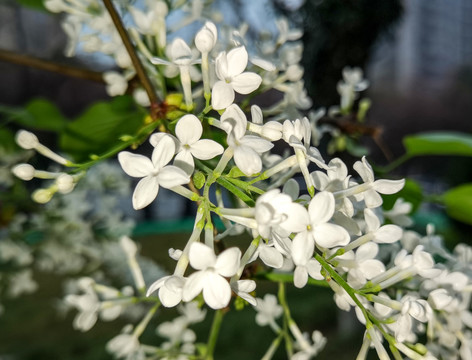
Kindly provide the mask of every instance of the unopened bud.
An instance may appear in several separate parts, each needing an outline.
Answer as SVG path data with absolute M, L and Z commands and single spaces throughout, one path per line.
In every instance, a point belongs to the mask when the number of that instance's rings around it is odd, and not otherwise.
M 25 130 L 21 130 L 17 132 L 16 137 L 16 141 L 18 145 L 24 149 L 32 149 L 36 148 L 39 144 L 39 141 L 35 134 Z
M 301 80 L 301 79 L 303 76 L 304 71 L 302 67 L 301 66 L 297 64 L 293 64 L 288 67 L 286 71 L 286 75 L 288 80 L 294 82 Z
M 211 51 L 215 45 L 217 40 L 217 29 L 215 25 L 211 22 L 206 22 L 204 26 L 196 35 L 195 40 L 195 44 L 198 50 L 202 53 L 207 53 Z
M 34 178 L 35 170 L 35 168 L 29 164 L 23 163 L 25 164 L 20 164 L 16 166 L 12 169 L 13 174 L 17 177 L 23 180 L 28 181 Z
M 126 236 L 122 236 L 120 239 L 120 244 L 123 250 L 126 254 L 126 255 L 130 257 L 134 257 L 136 255 L 137 251 L 137 247 L 135 243 L 128 237 Z
M 70 193 L 73 189 L 75 185 L 75 184 L 74 180 L 72 176 L 68 174 L 61 174 L 56 180 L 56 184 L 60 193 L 65 194 Z
M 39 189 L 35 191 L 34 191 L 32 195 L 33 200 L 38 203 L 43 204 L 49 202 L 54 194 L 54 191 L 50 189 Z

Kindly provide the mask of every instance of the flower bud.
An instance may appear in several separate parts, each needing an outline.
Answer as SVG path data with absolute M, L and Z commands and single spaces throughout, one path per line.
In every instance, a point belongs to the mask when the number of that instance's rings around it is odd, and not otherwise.
M 120 239 L 120 244 L 123 250 L 126 254 L 127 256 L 132 257 L 136 256 L 137 251 L 137 247 L 135 243 L 128 237 L 126 236 L 122 236 Z
M 74 179 L 71 175 L 63 173 L 56 180 L 56 184 L 60 193 L 65 194 L 70 193 L 73 189 L 75 185 Z
M 36 148 L 39 144 L 39 141 L 35 134 L 25 130 L 21 130 L 17 132 L 16 137 L 16 141 L 19 146 L 24 149 L 32 149 Z
M 207 53 L 211 51 L 215 45 L 217 40 L 217 29 L 215 25 L 211 22 L 206 22 L 204 26 L 196 35 L 195 40 L 195 44 L 198 50 L 202 53 Z
M 38 203 L 43 204 L 49 202 L 54 194 L 54 193 L 55 192 L 50 189 L 39 189 L 35 191 L 34 191 L 32 195 L 33 200 Z
M 271 141 L 277 141 L 281 139 L 282 138 L 282 134 L 283 126 L 282 124 L 276 121 L 270 121 L 268 122 L 262 126 L 262 129 L 261 136 Z
M 12 169 L 13 174 L 17 177 L 23 180 L 28 181 L 34 178 L 35 172 L 35 168 L 29 164 L 23 163 L 25 164 L 20 164 L 16 166 Z
M 290 81 L 294 82 L 298 81 L 302 79 L 304 70 L 303 69 L 300 65 L 296 64 L 293 64 L 288 67 L 286 71 L 287 79 Z

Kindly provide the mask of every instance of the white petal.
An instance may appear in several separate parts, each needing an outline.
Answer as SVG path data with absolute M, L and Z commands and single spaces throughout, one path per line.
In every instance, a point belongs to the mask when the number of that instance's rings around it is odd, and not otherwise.
M 377 231 L 380 227 L 380 221 L 373 211 L 367 208 L 364 211 L 364 216 L 366 224 L 367 230 L 367 232 L 373 232 Z
M 184 145 L 190 145 L 196 142 L 201 138 L 203 129 L 200 120 L 196 116 L 191 114 L 187 114 L 180 119 L 177 123 L 175 129 L 176 135 L 180 142 Z
M 333 194 L 327 191 L 323 191 L 316 194 L 309 204 L 308 210 L 310 218 L 310 223 L 313 225 L 325 223 L 330 220 L 334 213 L 335 205 L 335 200 Z
M 401 190 L 404 186 L 405 184 L 405 180 L 403 179 L 401 180 L 378 180 L 374 182 L 374 189 L 378 192 L 382 194 L 392 194 L 396 193 Z
M 359 247 L 356 252 L 355 257 L 356 261 L 363 261 L 369 259 L 373 259 L 377 255 L 379 248 L 377 244 L 373 242 L 369 242 L 365 244 L 360 246 Z
M 266 265 L 277 269 L 282 267 L 283 263 L 283 258 L 282 254 L 275 249 L 275 248 L 267 246 L 263 246 L 259 252 L 259 256 L 261 259 Z
M 247 123 L 247 119 L 243 111 L 235 104 L 231 104 L 225 111 L 222 115 L 220 119 L 223 129 L 228 133 L 233 132 L 236 139 L 241 139 L 245 135 L 246 131 Z
M 160 288 L 159 293 L 159 298 L 163 306 L 168 307 L 173 307 L 179 304 L 182 300 L 182 291 L 175 292 L 170 290 L 165 286 L 164 286 Z
M 261 138 L 257 136 L 249 135 L 245 136 L 244 136 L 239 140 L 241 144 L 242 144 L 251 148 L 257 152 L 259 154 L 261 154 L 273 148 L 274 145 L 271 142 Z
M 260 172 L 262 168 L 262 161 L 259 155 L 254 150 L 247 146 L 240 146 L 235 149 L 234 154 L 234 160 L 237 166 L 245 175 L 250 176 Z
M 212 91 L 211 104 L 214 110 L 222 110 L 226 108 L 233 103 L 235 96 L 234 90 L 231 85 L 223 81 L 217 81 L 213 86 Z
M 215 69 L 217 77 L 222 81 L 225 82 L 227 77 L 228 77 L 228 64 L 226 52 L 222 52 L 221 51 L 215 60 Z
M 294 272 L 294 285 L 298 288 L 303 288 L 306 284 L 308 280 L 308 274 L 307 269 L 303 266 L 297 266 Z
M 297 234 L 293 240 L 292 247 L 291 251 L 292 259 L 295 265 L 299 266 L 300 265 L 304 266 L 307 262 L 313 255 L 314 247 L 314 243 L 312 237 L 305 231 Z
M 364 156 L 362 159 L 362 163 L 361 161 L 357 161 L 354 165 L 353 167 L 355 171 L 359 174 L 364 182 L 373 182 L 374 180 L 374 176 L 372 168 Z
M 262 111 L 260 107 L 256 105 L 252 105 L 251 108 L 251 119 L 254 124 L 262 125 L 263 123 L 263 116 Z
M 208 280 L 208 274 L 204 271 L 197 271 L 189 276 L 183 288 L 182 295 L 182 300 L 186 302 L 190 301 L 196 297 L 202 290 L 204 286 Z
M 383 263 L 381 261 L 373 259 L 369 259 L 371 260 L 366 260 L 362 262 L 362 265 L 360 269 L 365 277 L 365 278 L 369 280 L 382 273 L 385 272 L 385 267 Z
M 227 306 L 230 300 L 231 296 L 231 289 L 229 284 L 224 278 L 217 274 L 211 273 L 205 281 L 205 284 L 203 290 L 203 296 L 206 304 L 214 309 L 219 309 L 223 308 Z
M 403 234 L 403 230 L 398 226 L 397 225 L 389 224 L 390 225 L 385 225 L 375 232 L 375 241 L 381 243 L 392 243 L 397 241 L 401 238 Z
M 234 247 L 226 250 L 219 254 L 216 260 L 214 267 L 217 272 L 221 275 L 225 277 L 229 277 L 234 275 L 237 271 L 240 265 L 241 251 L 237 248 Z
M 253 280 L 238 280 L 236 284 L 237 285 L 236 287 L 239 292 L 244 292 L 248 293 L 254 291 L 256 288 L 256 282 Z
M 296 203 L 292 203 L 286 211 L 284 211 L 288 216 L 286 220 L 280 224 L 282 228 L 290 232 L 295 232 L 306 231 L 307 227 L 310 223 L 308 212 L 305 207 L 300 204 Z
M 170 57 L 173 62 L 178 65 L 184 65 L 190 62 L 190 61 L 192 57 L 192 52 L 190 48 L 183 39 L 179 38 L 177 38 L 171 43 L 170 48 Z
M 164 285 L 164 282 L 171 276 L 166 276 L 162 278 L 157 280 L 153 283 L 151 285 L 148 289 L 146 295 L 147 297 L 160 288 Z
M 203 160 L 208 160 L 224 152 L 224 147 L 215 141 L 207 139 L 202 139 L 191 145 L 190 150 L 193 156 L 198 159 Z
M 189 254 L 189 258 L 190 264 L 194 269 L 199 270 L 203 270 L 214 266 L 216 262 L 216 257 L 213 250 L 208 246 L 204 244 L 196 242 L 192 244 L 190 248 Z
M 231 85 L 235 91 L 241 94 L 248 94 L 256 90 L 261 85 L 262 79 L 258 74 L 251 72 L 245 72 L 232 78 Z
M 235 48 L 228 52 L 226 58 L 227 56 L 227 62 L 228 70 L 227 77 L 233 77 L 242 73 L 245 69 L 247 65 L 248 61 L 248 54 L 244 46 L 239 47 Z
M 378 207 L 382 205 L 383 201 L 381 197 L 375 190 L 371 189 L 364 192 L 364 199 L 365 203 L 368 208 L 374 208 Z
M 338 225 L 327 223 L 323 224 L 317 225 L 314 231 L 314 236 L 316 244 L 322 247 L 326 248 L 330 248 L 338 246 L 343 246 L 348 244 L 350 240 L 350 237 L 347 231 L 342 227 Z
M 194 162 L 193 157 L 190 151 L 186 149 L 184 149 L 178 153 L 175 157 L 173 164 L 177 167 L 181 169 L 189 176 L 193 173 L 195 165 Z
M 175 186 L 180 185 L 186 184 L 190 181 L 189 176 L 185 171 L 175 166 L 169 165 L 161 169 L 157 176 L 156 176 L 160 185 L 165 188 L 171 188 Z
M 135 189 L 132 197 L 132 201 L 134 209 L 138 210 L 143 208 L 150 204 L 157 196 L 159 188 L 159 182 L 155 176 L 147 176 L 139 181 Z
M 321 273 L 321 269 L 322 269 L 321 265 L 318 261 L 314 259 L 310 259 L 308 262 L 306 267 L 309 274 L 313 279 L 320 280 L 324 280 L 324 278 L 322 274 Z
M 134 177 L 143 177 L 148 175 L 154 168 L 154 167 L 150 159 L 142 155 L 135 154 L 123 151 L 118 154 L 118 159 L 121 166 L 127 175 Z
M 176 148 L 175 147 L 175 143 L 172 138 L 166 136 L 162 137 L 155 147 L 152 154 L 152 162 L 156 169 L 160 169 L 166 165 L 170 162 L 175 153 Z

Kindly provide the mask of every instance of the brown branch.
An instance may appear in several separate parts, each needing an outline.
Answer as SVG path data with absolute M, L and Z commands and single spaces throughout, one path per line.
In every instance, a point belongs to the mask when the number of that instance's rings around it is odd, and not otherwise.
M 122 21 L 111 0 L 103 0 L 104 5 L 109 13 L 116 28 L 131 59 L 137 75 L 147 94 L 150 100 L 151 106 L 151 117 L 155 120 L 161 117 L 161 103 L 155 92 L 154 87 L 147 74 L 139 58 L 127 31 L 124 26 Z
M 90 70 L 63 64 L 61 64 L 47 60 L 42 59 L 31 56 L 0 49 L 0 61 L 26 66 L 38 69 L 57 73 L 69 76 L 93 81 L 103 83 L 102 73 Z

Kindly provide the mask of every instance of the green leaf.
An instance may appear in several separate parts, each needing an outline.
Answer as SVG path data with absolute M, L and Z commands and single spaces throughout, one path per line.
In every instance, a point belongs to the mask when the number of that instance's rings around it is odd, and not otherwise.
M 60 145 L 62 150 L 76 157 L 76 160 L 85 160 L 93 153 L 97 154 L 105 151 L 115 144 L 124 135 L 135 134 L 142 125 L 144 120 L 142 114 L 138 112 L 131 98 L 127 96 L 113 98 L 110 102 L 103 102 L 95 103 L 74 121 L 69 123 L 60 137 Z
M 67 119 L 62 114 L 55 104 L 45 99 L 33 99 L 23 108 L 17 108 L 5 106 L 0 106 L 0 112 L 5 114 L 10 118 L 8 119 L 26 128 L 33 130 L 44 130 L 58 132 L 62 131 L 65 127 L 67 123 Z
M 21 5 L 32 9 L 37 10 L 48 12 L 48 11 L 44 5 L 44 1 L 42 0 L 17 0 L 17 2 Z
M 229 177 L 235 178 L 247 176 L 236 166 L 235 166 L 233 167 L 232 167 L 228 174 Z
M 416 182 L 410 179 L 406 179 L 405 184 L 402 190 L 397 193 L 390 195 L 382 195 L 383 201 L 383 207 L 385 210 L 389 210 L 393 208 L 395 202 L 398 198 L 402 198 L 413 205 L 412 213 L 416 212 L 416 211 L 421 204 L 423 200 L 423 194 L 421 186 Z
M 14 139 L 14 134 L 9 130 L 5 128 L 0 128 L 0 148 L 8 153 L 8 152 L 12 152 L 18 149 L 18 147 Z
M 204 186 L 205 182 L 205 176 L 202 172 L 198 171 L 193 175 L 193 180 L 194 184 L 197 189 L 201 189 Z
M 472 183 L 468 183 L 459 186 L 448 191 L 444 194 L 442 198 L 446 207 L 446 211 L 449 216 L 459 221 L 472 225 Z
M 433 132 L 429 133 L 423 133 L 411 136 L 406 136 L 403 141 L 407 154 L 411 156 L 426 155 L 447 155 L 468 156 L 472 156 L 472 135 L 464 133 L 452 132 Z

